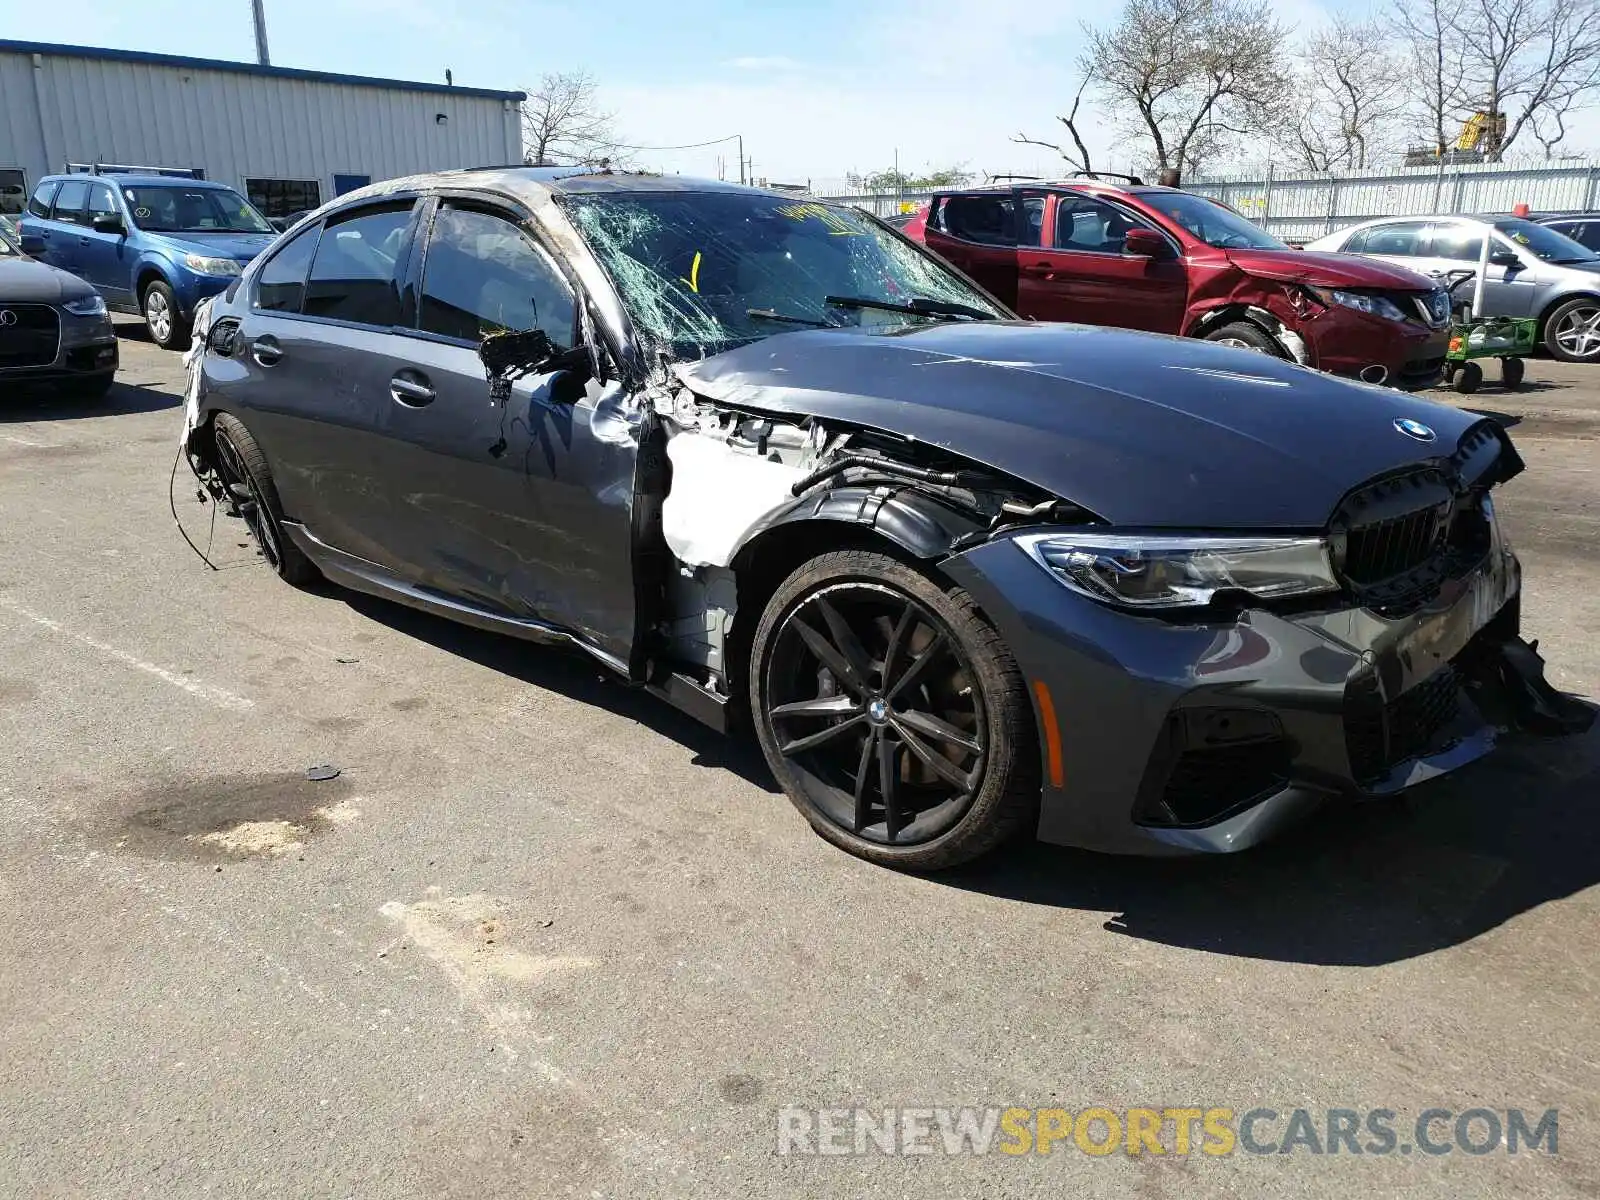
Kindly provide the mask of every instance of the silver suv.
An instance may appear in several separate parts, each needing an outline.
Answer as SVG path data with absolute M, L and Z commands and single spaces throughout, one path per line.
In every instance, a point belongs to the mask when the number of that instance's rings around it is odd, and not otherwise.
M 1539 318 L 1540 340 L 1555 358 L 1575 362 L 1600 362 L 1600 255 L 1550 227 L 1517 217 L 1475 217 L 1449 215 L 1382 219 L 1357 224 L 1307 244 L 1306 250 L 1363 254 L 1441 277 L 1454 270 L 1476 270 L 1485 231 L 1490 234 L 1490 263 L 1484 289 L 1485 315 Z

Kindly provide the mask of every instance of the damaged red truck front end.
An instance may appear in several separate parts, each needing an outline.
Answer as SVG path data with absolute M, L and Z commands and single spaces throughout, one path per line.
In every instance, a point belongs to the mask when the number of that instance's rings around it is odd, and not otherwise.
M 1223 204 L 1179 189 L 1076 179 L 1068 183 L 967 191 L 938 196 L 904 231 L 956 265 L 1021 314 L 1039 320 L 1105 325 L 1202 338 L 1286 358 L 1328 372 L 1408 389 L 1431 386 L 1442 372 L 1449 334 L 1450 308 L 1447 292 L 1432 278 L 1370 259 L 1294 250 Z

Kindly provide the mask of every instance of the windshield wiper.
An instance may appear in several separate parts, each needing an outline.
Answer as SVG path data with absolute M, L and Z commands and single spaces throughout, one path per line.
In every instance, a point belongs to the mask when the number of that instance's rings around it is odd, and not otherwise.
M 824 320 L 779 312 L 769 308 L 747 308 L 746 316 L 777 322 L 819 328 L 836 328 L 834 323 Z
M 995 314 L 968 305 L 922 297 L 915 297 L 905 303 L 878 300 L 871 298 L 828 295 L 824 298 L 823 305 L 854 309 L 869 309 L 917 315 L 929 315 L 959 317 L 981 320 L 997 320 Z

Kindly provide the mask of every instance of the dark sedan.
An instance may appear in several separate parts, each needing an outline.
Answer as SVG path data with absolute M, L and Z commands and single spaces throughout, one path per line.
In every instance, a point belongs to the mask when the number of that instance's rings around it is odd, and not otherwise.
M 0 395 L 24 384 L 65 388 L 77 395 L 101 396 L 111 387 L 118 363 L 117 342 L 104 301 L 91 286 L 65 272 L 28 258 L 4 231 L 0 229 Z
M 721 729 L 748 719 L 780 784 L 818 833 L 857 855 L 902 868 L 931 869 L 970 859 L 1022 831 L 1081 847 L 1159 853 L 1242 849 L 1319 804 L 1392 793 L 1486 753 L 1502 730 L 1576 731 L 1591 713 L 1544 683 L 1540 659 L 1519 637 L 1520 567 L 1497 526 L 1491 489 L 1523 468 L 1502 427 L 1470 414 L 1218 344 L 1098 328 L 1022 323 L 968 279 L 856 210 L 758 190 L 642 175 L 523 168 L 402 179 L 346 197 L 257 260 L 207 313 L 186 442 L 192 466 L 219 502 L 247 521 L 267 563 L 293 584 L 326 579 L 511 636 L 577 645 L 613 671 Z

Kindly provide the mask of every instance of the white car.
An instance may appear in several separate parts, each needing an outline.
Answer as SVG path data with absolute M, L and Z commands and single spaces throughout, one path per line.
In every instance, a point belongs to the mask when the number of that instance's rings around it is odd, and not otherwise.
M 1484 284 L 1484 315 L 1539 318 L 1539 338 L 1553 357 L 1572 362 L 1600 362 L 1600 255 L 1550 227 L 1519 217 L 1441 215 L 1367 220 L 1306 244 L 1305 250 L 1350 253 L 1378 258 L 1423 273 L 1442 277 L 1452 271 L 1477 271 L 1485 232 L 1490 236 L 1490 261 Z

